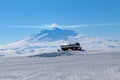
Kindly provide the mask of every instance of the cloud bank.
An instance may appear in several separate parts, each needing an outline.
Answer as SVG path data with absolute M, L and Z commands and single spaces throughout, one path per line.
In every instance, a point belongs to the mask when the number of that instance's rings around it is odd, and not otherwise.
M 44 29 L 48 29 L 57 27 L 65 29 L 75 28 L 86 27 L 96 27 L 109 26 L 120 26 L 120 23 L 109 23 L 95 24 L 87 24 L 73 25 L 69 25 L 63 26 L 65 25 L 58 25 L 57 23 L 54 23 L 50 24 L 45 24 L 38 26 L 33 26 L 35 25 L 31 26 L 32 25 L 24 26 L 9 26 L 12 28 L 33 28 Z

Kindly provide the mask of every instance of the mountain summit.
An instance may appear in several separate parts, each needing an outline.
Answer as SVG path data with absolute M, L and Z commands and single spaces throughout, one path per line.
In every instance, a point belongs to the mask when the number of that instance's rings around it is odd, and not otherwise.
M 50 26 L 50 30 L 51 29 L 59 28 L 58 24 L 54 23 L 53 22 Z
M 55 27 L 56 24 L 53 25 L 55 26 L 50 28 L 52 29 L 46 29 L 41 31 L 41 32 L 33 34 L 33 35 L 29 37 L 29 40 L 32 41 L 53 41 L 60 40 L 64 40 L 68 39 L 69 36 L 75 36 L 79 33 L 77 33 L 71 30 L 67 30 L 59 28 L 60 27 Z

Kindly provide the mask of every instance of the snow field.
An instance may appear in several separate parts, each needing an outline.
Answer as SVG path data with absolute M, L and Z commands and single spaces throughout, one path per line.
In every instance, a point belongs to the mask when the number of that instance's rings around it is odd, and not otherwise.
M 119 80 L 120 78 L 120 53 L 102 53 L 98 54 L 87 54 L 65 55 L 53 57 L 42 57 L 38 56 L 34 57 L 17 57 L 9 58 L 11 57 L 4 58 L 0 58 L 0 80 Z

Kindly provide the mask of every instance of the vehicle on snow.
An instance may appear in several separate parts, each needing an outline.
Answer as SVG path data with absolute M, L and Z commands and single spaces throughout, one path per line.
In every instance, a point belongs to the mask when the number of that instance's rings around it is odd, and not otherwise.
M 76 42 L 78 43 L 74 43 L 64 44 L 59 47 L 62 49 L 57 51 L 70 51 L 68 50 L 77 51 L 82 51 L 82 46 L 81 48 L 80 43 Z

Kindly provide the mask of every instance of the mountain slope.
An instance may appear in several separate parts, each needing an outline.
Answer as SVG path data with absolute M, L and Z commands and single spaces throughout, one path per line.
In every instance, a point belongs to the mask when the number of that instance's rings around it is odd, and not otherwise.
M 54 41 L 62 39 L 66 40 L 66 38 L 67 40 L 69 36 L 76 36 L 77 34 L 77 33 L 71 30 L 66 30 L 55 27 L 55 28 L 50 29 L 52 30 L 43 30 L 39 33 L 36 33 L 31 36 L 30 37 L 28 40 L 29 41 Z
M 82 35 L 70 30 L 67 30 L 61 29 L 57 27 L 47 30 L 43 30 L 39 33 L 34 34 L 22 40 L 3 46 L 0 47 L 0 53 L 1 55 L 16 56 L 21 56 L 30 55 L 39 54 L 47 52 L 54 52 L 58 50 L 59 48 L 60 50 L 60 45 L 65 43 L 72 42 L 80 42 L 80 43 L 82 47 L 85 51 L 90 53 L 99 52 L 116 52 L 120 51 L 120 39 L 111 39 L 99 37 L 94 37 Z

